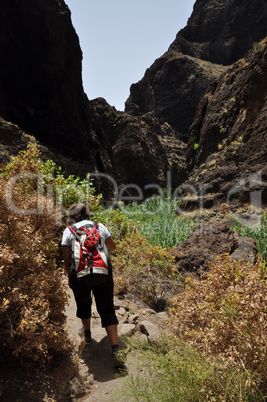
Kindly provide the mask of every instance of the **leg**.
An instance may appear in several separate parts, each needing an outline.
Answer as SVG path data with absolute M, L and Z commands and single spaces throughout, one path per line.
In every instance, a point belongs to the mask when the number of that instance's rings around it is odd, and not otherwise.
M 84 330 L 90 330 L 91 324 L 91 319 L 89 318 L 85 319 L 81 319 L 83 326 Z
M 90 329 L 91 319 L 91 306 L 92 302 L 91 295 L 91 288 L 86 285 L 85 283 L 81 282 L 73 281 L 72 288 L 76 302 L 77 307 L 77 311 L 76 315 L 81 319 L 84 330 L 84 333 L 86 342 L 90 342 L 91 340 L 91 333 Z
M 112 325 L 105 327 L 105 329 L 107 333 L 111 346 L 118 345 L 117 325 L 118 324 L 113 324 L 115 325 Z
M 111 273 L 106 285 L 101 287 L 93 289 L 97 309 L 101 317 L 102 323 L 102 327 L 104 327 L 107 333 L 112 350 L 112 354 L 114 361 L 114 367 L 119 368 L 123 367 L 125 360 L 125 356 L 123 357 L 120 350 L 118 343 L 118 338 L 117 329 L 118 321 L 115 312 L 113 301 L 113 282 L 112 275 Z
M 101 318 L 102 325 L 106 330 L 111 346 L 118 344 L 117 327 L 118 321 L 116 316 L 114 307 L 113 302 L 113 282 L 111 272 L 110 276 L 107 282 L 102 286 L 93 288 L 93 291 L 95 299 L 97 310 Z
M 86 284 L 85 282 L 79 281 L 73 281 L 72 288 L 77 307 L 76 316 L 81 319 L 84 329 L 90 329 L 91 311 L 92 300 L 91 295 L 91 287 Z

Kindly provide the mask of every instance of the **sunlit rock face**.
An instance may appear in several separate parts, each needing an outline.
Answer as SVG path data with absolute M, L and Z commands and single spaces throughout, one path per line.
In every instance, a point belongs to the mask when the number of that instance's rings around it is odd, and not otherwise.
M 132 85 L 129 97 L 127 101 L 125 110 L 129 113 L 140 115 L 149 114 L 168 122 L 176 131 L 178 136 L 186 141 L 187 132 L 193 120 L 197 105 L 203 96 L 210 82 L 217 78 L 224 70 L 223 66 L 230 65 L 244 56 L 254 43 L 264 38 L 267 34 L 267 4 L 265 0 L 245 0 L 241 2 L 237 0 L 218 1 L 214 0 L 197 0 L 194 6 L 193 12 L 188 21 L 187 26 L 178 33 L 176 38 L 164 55 L 158 58 L 146 72 L 144 76 L 139 82 Z

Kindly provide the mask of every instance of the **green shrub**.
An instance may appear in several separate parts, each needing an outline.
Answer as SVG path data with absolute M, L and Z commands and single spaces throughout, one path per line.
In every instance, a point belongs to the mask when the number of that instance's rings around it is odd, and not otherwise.
M 52 160 L 42 161 L 40 155 L 40 151 L 35 143 L 30 143 L 25 151 L 20 151 L 17 156 L 11 157 L 9 163 L 1 169 L 1 175 L 5 180 L 12 184 L 12 180 L 15 180 L 13 186 L 16 190 L 28 195 L 37 193 L 40 197 L 44 196 L 50 199 L 63 211 L 67 211 L 73 203 L 81 202 L 89 206 L 91 211 L 97 211 L 102 209 L 101 203 L 102 199 L 102 195 L 95 196 L 95 190 L 89 176 L 85 179 L 71 175 L 65 177 L 60 167 L 57 167 Z
M 133 229 L 138 226 L 133 220 L 129 220 L 121 211 L 117 209 L 113 209 L 109 208 L 110 209 L 104 209 L 93 212 L 90 215 L 90 219 L 95 220 L 102 223 L 107 226 L 114 240 L 117 241 L 124 239 Z
M 188 402 L 227 401 L 231 402 L 242 401 L 263 401 L 263 397 L 257 385 L 257 376 L 242 368 L 238 368 L 230 364 L 226 365 L 219 357 L 212 361 L 202 354 L 198 352 L 190 346 L 182 343 L 179 339 L 172 338 L 164 336 L 157 344 L 152 345 L 147 342 L 136 338 L 128 339 L 127 343 L 135 354 L 136 368 L 132 371 L 140 373 L 134 375 L 128 376 L 122 385 L 119 397 L 124 401 L 166 401 L 180 402 L 184 401 Z

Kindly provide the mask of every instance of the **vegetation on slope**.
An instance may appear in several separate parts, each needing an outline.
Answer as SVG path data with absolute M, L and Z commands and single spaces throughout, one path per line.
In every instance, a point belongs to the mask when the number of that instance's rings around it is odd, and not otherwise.
M 112 255 L 117 293 L 132 291 L 152 306 L 156 294 L 169 285 L 179 286 L 180 293 L 172 302 L 170 313 L 172 317 L 172 339 L 164 339 L 157 345 L 132 345 L 140 355 L 145 366 L 144 376 L 129 379 L 126 393 L 139 400 L 236 401 L 261 401 L 266 390 L 267 376 L 266 280 L 267 276 L 266 265 L 260 258 L 254 266 L 241 261 L 237 262 L 225 256 L 217 260 L 203 280 L 187 279 L 182 292 L 180 277 L 175 268 L 171 246 L 194 227 L 195 221 L 186 220 L 188 225 L 179 230 L 179 225 L 186 224 L 176 216 L 175 206 L 158 199 L 150 200 L 146 206 L 151 212 L 144 211 L 144 206 L 133 205 L 122 211 L 109 209 L 105 211 L 101 205 L 101 196 L 95 196 L 91 181 L 84 181 L 72 176 L 65 178 L 62 172 L 50 161 L 42 162 L 36 145 L 31 144 L 26 151 L 11 159 L 10 163 L 2 168 L 0 199 L 0 239 L 1 243 L 0 262 L 0 320 L 1 324 L 0 341 L 2 358 L 34 361 L 43 365 L 69 350 L 70 344 L 66 334 L 63 330 L 66 295 L 62 280 L 62 259 L 59 253 L 59 244 L 64 226 L 65 213 L 71 204 L 78 201 L 89 202 L 93 219 L 101 221 L 108 226 L 117 243 L 116 253 Z M 263 215 L 261 229 L 250 229 L 249 234 L 258 239 L 262 252 L 266 246 L 266 215 Z M 161 208 L 161 213 L 152 214 L 154 207 Z M 161 230 L 165 223 L 169 229 Z M 155 233 L 157 237 L 145 237 Z M 170 227 L 175 228 L 170 236 Z
M 59 268 L 59 243 L 62 232 L 62 211 L 83 195 L 90 199 L 92 208 L 97 208 L 100 201 L 99 197 L 94 197 L 90 182 L 83 181 L 70 175 L 66 180 L 59 170 L 55 173 L 56 167 L 52 161 L 42 162 L 36 145 L 32 143 L 26 150 L 11 158 L 10 163 L 2 168 L 0 180 L 0 240 L 1 244 L 0 259 L 0 284 L 1 288 L 0 297 L 0 317 L 1 327 L 0 336 L 1 354 L 2 358 L 16 357 L 22 360 L 34 361 L 44 365 L 55 356 L 66 352 L 70 346 L 67 335 L 64 331 L 66 294 L 62 279 L 62 272 Z

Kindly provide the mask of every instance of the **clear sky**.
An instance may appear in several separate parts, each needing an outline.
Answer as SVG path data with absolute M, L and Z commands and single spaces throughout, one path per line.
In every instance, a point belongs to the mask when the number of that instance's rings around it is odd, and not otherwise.
M 142 79 L 147 68 L 151 66 L 156 59 L 164 54 L 175 38 L 179 30 L 186 26 L 188 19 L 192 13 L 195 0 L 64 0 L 71 11 L 73 25 L 79 37 L 83 56 L 82 72 L 84 90 L 90 100 L 99 97 L 104 97 L 111 106 L 115 106 L 117 110 L 124 110 L 124 104 L 130 93 L 130 85 Z

